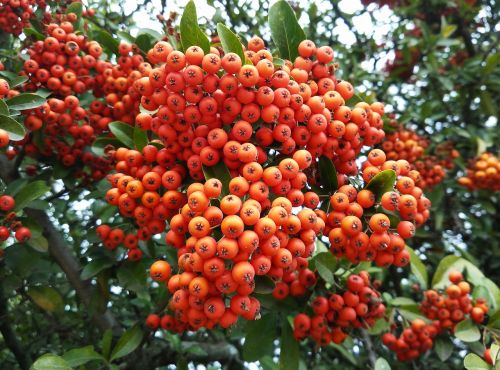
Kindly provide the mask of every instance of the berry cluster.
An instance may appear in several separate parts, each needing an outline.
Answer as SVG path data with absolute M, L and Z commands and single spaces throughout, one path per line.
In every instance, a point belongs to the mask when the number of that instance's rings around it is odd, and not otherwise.
M 368 153 L 368 160 L 363 165 L 362 179 L 367 183 L 382 170 L 390 169 L 396 172 L 397 180 L 394 191 L 386 192 L 377 200 L 375 195 L 370 189 L 364 189 L 358 192 L 353 185 L 342 185 L 330 199 L 330 211 L 326 214 L 325 231 L 329 238 L 331 251 L 337 257 L 345 257 L 353 263 L 364 261 L 374 261 L 379 266 L 405 266 L 409 261 L 409 255 L 405 248 L 405 239 L 411 238 L 415 232 L 415 224 L 420 225 L 426 221 L 429 216 L 430 201 L 424 197 L 421 189 L 416 186 L 412 176 L 414 171 L 410 171 L 408 162 L 404 160 L 392 161 L 387 161 L 383 150 L 375 149 Z M 391 221 L 392 212 L 397 212 L 402 221 Z
M 416 319 L 411 322 L 410 326 L 402 330 L 398 338 L 394 333 L 385 333 L 382 338 L 382 342 L 392 351 L 396 353 L 397 359 L 400 361 L 411 361 L 417 359 L 419 356 L 428 351 L 433 347 L 433 339 L 439 332 L 439 324 L 435 322 L 431 324 L 426 324 L 424 320 L 420 319 Z
M 16 214 L 13 210 L 15 206 L 15 201 L 13 197 L 9 195 L 0 195 L 0 242 L 7 240 L 11 235 L 12 231 L 16 240 L 20 242 L 25 242 L 30 239 L 32 235 L 30 229 L 26 227 L 22 226 L 22 223 L 16 219 Z
M 491 153 L 485 152 L 476 159 L 471 162 L 467 170 L 467 175 L 458 179 L 459 184 L 466 187 L 470 190 L 480 189 L 484 189 L 492 191 L 496 191 L 500 190 L 500 162 L 499 157 Z
M 347 290 L 341 294 L 337 293 L 333 293 L 327 296 L 318 295 L 311 303 L 311 307 L 314 314 L 312 316 L 302 313 L 295 316 L 294 321 L 294 335 L 297 340 L 304 340 L 309 336 L 319 345 L 327 345 L 331 342 L 338 344 L 343 342 L 351 330 L 357 328 L 367 328 L 373 326 L 377 319 L 381 318 L 385 313 L 385 306 L 381 301 L 380 294 L 374 287 L 370 286 L 369 274 L 365 271 L 363 271 L 358 274 L 352 274 L 347 279 L 346 286 Z
M 29 26 L 29 20 L 34 17 L 34 7 L 42 9 L 46 6 L 46 0 L 0 0 L 0 30 L 7 33 L 11 33 L 15 35 L 19 35 L 22 33 L 23 29 Z
M 424 313 L 426 317 L 432 320 L 439 320 L 439 331 L 448 329 L 453 331 L 456 324 L 466 318 L 466 315 L 470 315 L 470 317 L 474 322 L 479 324 L 483 322 L 485 315 L 488 311 L 488 307 L 484 299 L 478 298 L 474 305 L 469 294 L 471 289 L 469 283 L 463 280 L 462 273 L 453 270 L 449 275 L 449 279 L 452 284 L 447 287 L 445 291 L 446 296 L 435 290 L 427 290 L 424 294 L 424 299 L 419 309 Z

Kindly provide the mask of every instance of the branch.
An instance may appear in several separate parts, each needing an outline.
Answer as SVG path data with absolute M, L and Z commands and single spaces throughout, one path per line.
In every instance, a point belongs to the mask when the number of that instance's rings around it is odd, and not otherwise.
M 0 286 L 0 331 L 3 337 L 4 341 L 6 345 L 14 355 L 21 369 L 28 370 L 32 361 L 29 352 L 24 348 L 18 340 L 17 336 L 10 324 L 10 321 L 8 317 L 7 303 L 7 299 L 4 295 L 3 290 Z
M 362 335 L 364 344 L 368 354 L 368 358 L 371 366 L 371 368 L 375 368 L 375 364 L 376 362 L 377 356 L 373 348 L 373 344 L 369 335 L 367 331 L 365 330 L 361 330 Z

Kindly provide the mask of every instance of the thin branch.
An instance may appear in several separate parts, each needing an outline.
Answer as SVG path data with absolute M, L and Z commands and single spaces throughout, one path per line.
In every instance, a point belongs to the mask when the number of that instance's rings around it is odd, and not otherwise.
M 369 361 L 371 366 L 371 368 L 375 368 L 375 365 L 377 357 L 375 350 L 374 352 L 373 344 L 369 335 L 367 331 L 365 330 L 361 330 L 362 335 L 364 344 L 367 352 Z

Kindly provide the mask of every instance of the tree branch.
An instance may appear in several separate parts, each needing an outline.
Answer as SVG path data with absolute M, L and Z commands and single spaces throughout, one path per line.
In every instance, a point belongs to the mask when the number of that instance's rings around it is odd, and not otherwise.
M 8 317 L 8 305 L 7 299 L 4 295 L 2 287 L 0 287 L 0 331 L 3 337 L 4 341 L 6 345 L 14 355 L 21 369 L 28 370 L 32 362 L 29 352 L 25 349 L 24 349 L 19 341 L 17 336 L 10 324 L 10 321 Z
M 367 352 L 369 361 L 372 369 L 373 367 L 374 369 L 377 357 L 377 356 L 373 348 L 373 344 L 369 335 L 367 331 L 365 330 L 361 330 L 362 335 L 364 344 Z

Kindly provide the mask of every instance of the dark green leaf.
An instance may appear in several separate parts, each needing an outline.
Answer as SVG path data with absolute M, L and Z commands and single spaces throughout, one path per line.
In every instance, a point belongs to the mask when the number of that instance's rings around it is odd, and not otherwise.
M 394 185 L 396 181 L 396 175 L 395 171 L 388 169 L 389 170 L 384 170 L 380 172 L 369 181 L 365 188 L 371 191 L 375 194 L 376 200 L 379 201 L 384 193 L 388 192 L 393 190 Z
M 223 49 L 226 54 L 231 52 L 237 54 L 240 58 L 243 64 L 245 61 L 245 56 L 242 45 L 236 34 L 235 34 L 227 27 L 221 23 L 217 23 L 217 29 L 218 35 L 220 38 Z
M 63 355 L 63 359 L 72 367 L 75 367 L 86 364 L 88 362 L 95 360 L 103 360 L 103 357 L 95 351 L 93 345 L 88 346 L 74 349 L 70 350 Z
M 28 77 L 26 76 L 17 76 L 17 77 L 10 80 L 9 84 L 11 89 L 17 87 L 22 84 L 28 80 Z
M 45 354 L 39 358 L 34 362 L 30 368 L 30 370 L 72 370 L 68 363 L 61 357 L 51 354 Z
M 19 110 L 19 111 L 23 110 L 36 108 L 42 105 L 46 102 L 46 99 L 36 94 L 28 93 L 23 93 L 6 100 L 6 104 L 8 105 L 10 109 L 15 110 Z
M 335 168 L 332 162 L 329 158 L 325 156 L 321 156 L 319 159 L 320 182 L 323 188 L 330 194 L 334 193 L 338 188 L 338 184 L 337 173 Z
M 314 263 L 318 273 L 324 281 L 330 284 L 334 284 L 334 273 L 336 270 L 336 262 L 335 258 L 332 253 L 328 252 L 322 252 L 318 254 L 314 257 Z
M 98 137 L 93 143 L 91 149 L 91 151 L 95 154 L 99 156 L 104 156 L 105 154 L 105 148 L 108 146 L 112 146 L 116 149 L 123 146 L 123 145 L 119 140 L 115 138 L 105 137 Z
M 113 337 L 111 329 L 107 329 L 104 333 L 101 342 L 101 351 L 104 358 L 109 359 Z
M 135 126 L 134 129 L 134 140 L 135 148 L 140 151 L 147 145 L 149 141 L 148 138 L 146 131 L 143 130 L 137 126 Z
M 491 366 L 487 363 L 480 357 L 474 353 L 470 353 L 465 356 L 464 361 L 464 365 L 465 369 L 470 370 L 490 370 Z
M 295 339 L 293 335 L 293 330 L 288 320 L 282 320 L 282 325 L 280 354 L 279 365 L 280 370 L 299 370 L 299 361 L 300 357 L 299 344 Z
M 39 252 L 47 252 L 48 248 L 48 242 L 46 238 L 41 235 L 33 235 L 27 242 L 27 244 L 35 250 Z
M 7 105 L 3 99 L 0 99 L 0 114 L 3 115 L 7 116 L 11 113 L 9 113 L 9 109 Z
M 155 43 L 153 38 L 147 34 L 141 34 L 140 36 L 139 34 L 135 40 L 135 43 L 142 51 L 146 53 L 153 47 L 154 43 Z
M 47 286 L 33 286 L 28 288 L 27 293 L 33 301 L 36 304 L 43 309 L 50 312 L 59 312 L 63 310 L 64 306 L 63 298 L 61 296 L 58 291 L 51 287 Z
M 110 361 L 123 357 L 129 354 L 135 350 L 140 344 L 142 340 L 143 334 L 139 326 L 135 325 L 124 333 L 114 348 L 111 354 Z
M 200 46 L 207 55 L 210 51 L 210 44 L 209 40 L 205 34 L 201 29 L 198 24 L 198 20 L 196 10 L 195 2 L 192 0 L 190 0 L 186 6 L 182 15 L 180 23 L 180 30 L 181 40 L 182 46 L 184 51 L 191 46 Z
M 22 140 L 25 135 L 25 131 L 24 126 L 12 118 L 3 114 L 0 114 L 0 129 L 4 130 L 8 133 L 10 140 L 17 141 Z
M 275 287 L 275 282 L 274 284 L 273 280 L 266 276 L 256 276 L 255 279 L 255 293 L 262 294 L 271 294 Z
M 301 41 L 306 39 L 305 33 L 300 26 L 293 10 L 287 1 L 279 0 L 270 7 L 268 18 L 272 38 L 279 51 L 279 57 L 294 61 L 298 55 L 298 47 Z
M 481 337 L 480 331 L 477 326 L 473 323 L 471 319 L 467 319 L 460 322 L 456 325 L 454 335 L 456 337 L 464 342 L 474 342 L 478 341 Z
M 245 361 L 256 361 L 260 358 L 266 355 L 273 356 L 273 342 L 276 337 L 276 317 L 270 313 L 263 316 L 261 319 L 253 321 L 249 321 L 246 326 L 245 331 L 246 335 L 243 347 L 243 357 Z
M 112 261 L 110 261 L 106 259 L 96 259 L 90 262 L 91 263 L 86 264 L 82 271 L 80 276 L 82 280 L 86 280 L 91 278 L 95 276 L 100 272 L 107 268 L 108 268 L 113 265 Z
M 43 34 L 37 31 L 33 28 L 25 28 L 23 31 L 23 32 L 27 37 L 31 36 L 35 38 L 37 40 L 44 40 L 45 38 Z
M 110 131 L 114 134 L 116 138 L 128 148 L 134 148 L 134 139 L 133 141 L 134 133 L 134 127 L 128 124 L 119 121 L 116 121 L 109 123 L 108 128 L 109 126 Z
M 22 209 L 28 205 L 32 201 L 40 197 L 49 191 L 49 188 L 44 181 L 38 180 L 33 182 L 26 184 L 23 188 L 19 190 L 15 197 L 15 210 L 17 211 Z
M 113 36 L 103 29 L 99 28 L 96 26 L 93 27 L 96 29 L 94 29 L 92 34 L 95 41 L 99 42 L 103 48 L 107 51 L 107 54 L 118 54 L 119 41 L 113 37 Z

